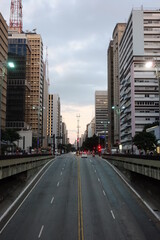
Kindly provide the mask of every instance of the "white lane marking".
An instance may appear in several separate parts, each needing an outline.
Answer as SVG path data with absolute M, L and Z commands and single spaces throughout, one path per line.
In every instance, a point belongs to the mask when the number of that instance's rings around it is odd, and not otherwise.
M 51 205 L 53 203 L 54 199 L 54 197 L 52 197 L 51 201 Z
M 44 227 L 44 226 L 43 224 L 39 233 L 38 238 L 40 238 L 42 234 Z
M 112 210 L 111 209 L 111 213 L 114 220 L 115 218 L 115 216 Z
M 57 184 L 57 187 L 59 187 L 59 181 Z
M 106 194 L 104 190 L 103 191 L 104 196 L 106 196 Z
M 56 161 L 55 159 L 53 163 L 51 163 L 51 164 L 45 171 L 38 180 L 35 184 L 31 189 L 29 192 L 17 208 L 6 223 L 2 228 L 1 230 L 0 228 L 0 234 L 1 234 L 11 220 L 17 212 L 28 197 L 30 194 L 40 181 L 41 179 L 49 169 L 55 162 Z M 46 164 L 43 167 L 36 175 L 33 179 L 27 186 L 20 194 L 10 206 L 4 213 L 0 218 L 0 223 L 2 220 L 8 213 L 12 208 L 18 201 L 20 198 L 33 182 L 37 177 L 43 170 L 52 160 L 50 161 Z
M 96 174 L 96 169 L 95 172 Z
M 92 163 L 91 159 L 90 162 Z
M 59 175 L 62 175 L 62 171 L 61 174 Z
M 98 178 L 99 183 L 100 181 L 100 179 Z
M 102 159 L 105 163 L 109 164 L 111 167 L 119 176 L 126 184 L 133 192 L 144 204 L 152 213 L 160 222 L 160 216 L 155 213 L 154 211 L 144 199 L 143 201 L 143 199 L 136 191 L 125 179 L 115 167 L 107 160 Z

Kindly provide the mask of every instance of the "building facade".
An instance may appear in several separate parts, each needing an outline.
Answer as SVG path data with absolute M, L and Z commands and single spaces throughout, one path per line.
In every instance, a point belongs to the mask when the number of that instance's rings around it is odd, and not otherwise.
M 48 107 L 48 111 L 47 130 L 48 140 L 49 144 L 53 145 L 52 141 L 54 135 L 55 143 L 55 149 L 59 148 L 58 147 L 58 144 L 61 142 L 59 137 L 61 137 L 60 134 L 60 96 L 59 98 L 58 94 L 49 94 L 48 99 L 49 102 Z
M 93 136 L 95 133 L 95 116 L 87 126 L 89 127 L 87 127 L 88 137 L 89 138 L 93 137 Z
M 114 145 L 120 142 L 120 127 L 119 129 L 120 123 L 119 113 L 120 99 L 120 89 L 119 70 L 119 44 L 124 32 L 126 25 L 125 23 L 118 23 L 117 25 L 116 23 L 115 30 L 114 28 L 112 39 L 113 37 L 113 103 L 114 109 L 112 109 L 112 113 L 114 116 Z
M 108 78 L 108 122 L 109 120 L 108 129 L 108 149 L 110 153 L 111 151 L 112 146 L 114 146 L 114 112 L 112 108 L 112 106 L 114 106 L 114 91 L 113 82 L 114 84 L 113 77 L 113 40 L 111 40 L 108 48 L 107 55 L 107 60 Z
M 6 123 L 6 128 L 25 129 L 30 129 L 29 115 L 30 111 L 29 108 L 29 104 L 30 90 L 31 90 L 29 82 L 30 82 L 30 68 L 28 64 L 30 61 L 31 51 L 29 43 L 25 34 L 23 33 L 19 33 L 15 31 L 9 31 L 8 42 L 8 61 L 14 63 L 15 67 L 12 69 L 8 67 L 7 88 L 7 100 Z
M 36 34 L 35 32 L 28 32 L 27 34 L 26 32 L 27 39 L 30 45 L 31 51 L 31 60 L 29 64 L 31 73 L 30 84 L 31 88 L 29 101 L 30 111 L 29 120 L 32 128 L 33 134 L 34 137 L 37 138 L 37 144 L 39 147 L 42 146 L 43 132 L 43 117 L 44 111 L 46 111 L 45 107 L 43 105 L 44 101 L 43 97 L 44 91 L 44 76 L 43 69 L 44 71 L 43 52 L 43 43 L 40 34 Z M 46 124 L 47 126 L 47 122 L 46 120 Z
M 108 138 L 108 95 L 107 91 L 95 91 L 95 134 L 100 137 Z
M 43 122 L 43 133 L 42 146 L 46 148 L 47 147 L 48 147 L 47 129 L 47 125 L 48 111 L 48 100 L 49 88 L 49 84 L 48 79 L 46 73 L 46 63 L 44 63 L 44 69 L 43 73 L 44 71 L 43 77 L 44 75 L 43 86 L 43 105 L 42 103 L 44 111 L 43 112 L 43 118 L 42 116 Z
M 145 65 L 148 60 L 152 60 L 152 61 L 156 59 L 156 63 L 159 64 L 160 62 L 160 10 L 132 10 L 124 33 L 121 40 L 119 47 L 119 63 L 120 85 L 120 106 L 121 110 L 120 117 L 120 132 L 121 142 L 124 151 L 128 152 L 132 151 L 132 140 L 136 133 L 138 133 L 142 131 L 145 125 L 155 123 L 159 118 L 159 84 L 158 80 L 155 75 L 155 68 L 149 69 L 146 68 Z
M 1 13 L 0 14 L 0 123 L 1 129 L 3 129 L 4 131 L 6 124 L 6 103 L 7 85 L 7 67 L 8 49 L 8 26 L 6 22 Z

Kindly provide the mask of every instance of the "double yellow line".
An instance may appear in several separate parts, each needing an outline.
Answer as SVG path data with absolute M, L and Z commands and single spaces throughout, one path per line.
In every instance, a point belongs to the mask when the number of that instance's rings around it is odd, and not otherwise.
M 78 163 L 78 240 L 84 240 L 84 236 L 83 223 L 83 214 L 82 203 L 82 199 L 81 184 L 80 168 L 80 160 L 79 158 L 77 159 Z

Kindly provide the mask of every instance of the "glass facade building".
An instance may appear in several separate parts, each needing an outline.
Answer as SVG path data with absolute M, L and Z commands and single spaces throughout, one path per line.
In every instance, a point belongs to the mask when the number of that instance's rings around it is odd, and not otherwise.
M 30 58 L 30 48 L 27 41 L 25 34 L 16 34 L 12 33 L 14 34 L 9 34 L 8 47 L 8 61 L 13 62 L 15 66 L 13 69 L 8 69 L 7 88 L 7 102 L 6 123 L 6 127 L 9 128 L 24 129 L 28 128 L 29 124 L 28 119 L 29 115 L 29 111 L 28 100 L 30 96 L 29 77 L 30 76 L 29 72 L 30 66 L 29 68 Z

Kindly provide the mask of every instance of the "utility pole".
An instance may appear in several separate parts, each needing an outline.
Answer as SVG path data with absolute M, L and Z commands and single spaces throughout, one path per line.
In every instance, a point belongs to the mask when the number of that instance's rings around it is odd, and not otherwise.
M 77 151 L 79 151 L 79 131 L 80 125 L 79 127 L 80 114 L 79 114 L 75 117 L 77 117 Z

